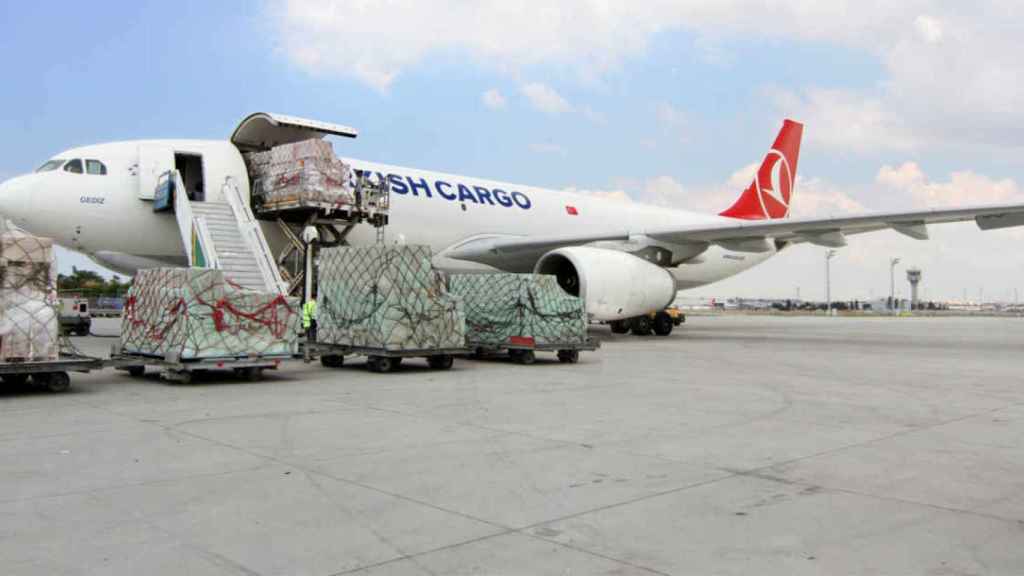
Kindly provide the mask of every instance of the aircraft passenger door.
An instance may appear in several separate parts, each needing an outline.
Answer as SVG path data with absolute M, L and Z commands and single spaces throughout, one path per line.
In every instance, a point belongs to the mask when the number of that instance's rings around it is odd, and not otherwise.
M 138 197 L 147 200 L 153 200 L 160 175 L 175 168 L 174 150 L 167 145 L 155 143 L 140 143 L 139 148 L 139 155 L 138 172 L 139 182 Z

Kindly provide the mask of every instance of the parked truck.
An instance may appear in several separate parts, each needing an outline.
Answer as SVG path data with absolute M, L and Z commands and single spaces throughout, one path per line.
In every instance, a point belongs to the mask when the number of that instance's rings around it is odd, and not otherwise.
M 82 298 L 61 298 L 59 302 L 59 323 L 62 334 L 66 335 L 89 336 L 91 328 L 91 317 L 89 305 L 87 300 Z

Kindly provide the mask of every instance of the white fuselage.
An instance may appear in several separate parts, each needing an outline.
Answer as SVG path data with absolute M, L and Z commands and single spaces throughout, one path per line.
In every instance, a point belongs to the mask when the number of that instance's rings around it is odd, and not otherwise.
M 123 273 L 159 265 L 184 265 L 184 249 L 174 213 L 154 213 L 151 199 L 158 173 L 174 168 L 174 153 L 201 156 L 205 201 L 222 202 L 221 186 L 228 176 L 248 186 L 248 176 L 243 157 L 233 143 L 222 141 L 166 140 L 104 144 L 68 150 L 54 157 L 60 159 L 92 159 L 102 161 L 106 174 L 71 173 L 61 169 L 30 174 L 7 181 L 0 188 L 0 213 L 31 233 L 54 238 L 57 243 L 90 256 L 99 263 Z M 494 268 L 446 257 L 447 250 L 468 240 L 485 236 L 565 235 L 617 231 L 640 235 L 649 229 L 690 224 L 707 224 L 722 221 L 722 217 L 605 199 L 584 194 L 531 187 L 342 158 L 355 169 L 387 178 L 391 186 L 390 223 L 386 231 L 387 243 L 425 244 L 433 248 L 437 267 L 453 271 L 482 271 Z M 775 251 L 760 253 L 733 252 L 713 245 L 699 257 L 670 268 L 679 290 L 707 284 L 736 274 L 768 259 Z M 347 238 L 355 246 L 376 242 L 376 231 L 367 225 L 356 227 Z M 272 249 L 278 250 L 286 242 L 276 225 L 267 222 L 263 228 Z

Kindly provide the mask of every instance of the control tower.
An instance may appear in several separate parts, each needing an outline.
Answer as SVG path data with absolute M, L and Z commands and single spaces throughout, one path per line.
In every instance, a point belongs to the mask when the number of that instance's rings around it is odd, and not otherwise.
M 916 268 L 908 268 L 906 271 L 908 281 L 911 286 L 911 309 L 913 310 L 916 306 L 918 302 L 918 288 L 921 278 L 921 269 L 914 267 Z

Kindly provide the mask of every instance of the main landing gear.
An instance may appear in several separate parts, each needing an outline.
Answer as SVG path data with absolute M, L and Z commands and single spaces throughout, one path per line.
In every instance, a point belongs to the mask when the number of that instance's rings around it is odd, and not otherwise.
M 648 336 L 653 333 L 659 336 L 669 336 L 674 328 L 685 320 L 683 315 L 676 310 L 674 314 L 668 311 L 663 310 L 658 312 L 610 322 L 611 333 L 625 334 L 631 331 L 633 335 L 642 336 Z

